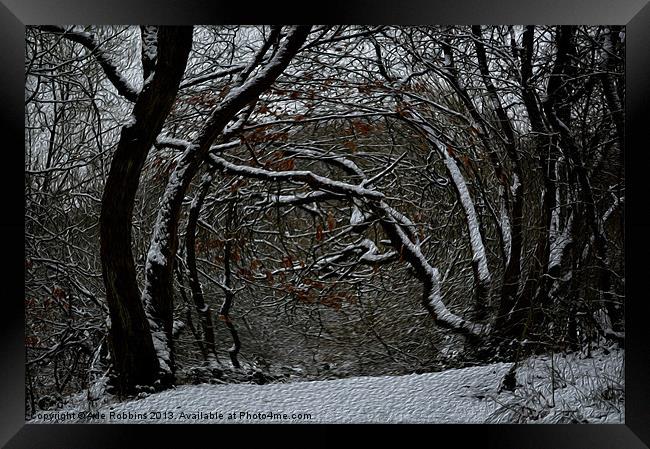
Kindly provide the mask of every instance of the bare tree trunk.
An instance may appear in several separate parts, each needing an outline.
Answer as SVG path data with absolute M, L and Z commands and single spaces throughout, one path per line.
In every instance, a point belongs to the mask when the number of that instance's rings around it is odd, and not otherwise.
M 440 148 L 447 169 L 452 179 L 452 183 L 456 191 L 460 202 L 465 212 L 465 216 L 472 252 L 472 266 L 475 282 L 475 308 L 478 319 L 483 319 L 488 309 L 488 304 L 491 285 L 491 275 L 488 267 L 486 251 L 484 245 L 477 214 L 465 180 L 460 171 L 458 165 L 448 151 Z
M 534 135 L 534 145 L 538 152 L 538 159 L 543 179 L 544 190 L 542 195 L 541 216 L 543 225 L 526 283 L 522 295 L 529 297 L 532 305 L 536 309 L 533 323 L 538 325 L 542 324 L 545 309 L 551 307 L 554 298 L 550 298 L 551 280 L 548 275 L 550 270 L 560 266 L 563 250 L 566 245 L 566 232 L 561 229 L 560 193 L 558 160 L 559 155 L 556 149 L 557 140 L 550 136 L 543 113 L 538 104 L 537 97 L 530 84 L 532 75 L 532 59 L 534 48 L 534 26 L 526 26 L 522 40 L 523 46 L 521 76 L 522 95 Z M 558 96 L 559 79 L 566 70 L 566 61 L 562 57 L 554 66 L 547 89 L 547 100 L 543 108 L 547 114 L 552 110 Z M 568 92 L 568 87 L 564 86 L 562 92 Z M 552 290 L 557 293 L 557 287 Z M 569 186 L 567 196 L 571 190 Z
M 152 385 L 156 379 L 160 368 L 150 331 L 150 327 L 141 303 L 131 246 L 132 214 L 141 171 L 148 152 L 161 129 L 174 101 L 191 46 L 192 27 L 161 27 L 158 34 L 159 57 L 154 77 L 139 95 L 133 109 L 133 122 L 122 129 L 120 141 L 113 159 L 103 194 L 100 222 L 101 258 L 111 322 L 110 334 L 113 368 L 117 372 L 119 391 L 132 392 L 136 385 Z
M 489 135 L 489 127 L 485 119 L 476 108 L 466 88 L 460 81 L 454 62 L 454 54 L 449 41 L 444 41 L 442 46 L 446 61 L 446 77 L 452 87 L 469 112 L 476 125 L 474 129 L 486 152 L 499 184 L 499 216 L 497 221 L 503 265 L 509 266 L 511 257 L 513 253 L 512 242 L 512 232 L 508 208 L 510 200 L 510 189 L 508 185 L 506 172 L 499 159 Z
M 207 303 L 205 302 L 196 264 L 196 235 L 197 225 L 201 209 L 210 187 L 213 179 L 214 169 L 210 169 L 203 179 L 198 193 L 191 205 L 186 228 L 185 244 L 186 250 L 186 261 L 190 288 L 194 304 L 201 320 L 201 324 L 206 346 L 212 358 L 217 359 L 213 322 L 212 324 L 211 310 Z
M 250 103 L 256 100 L 258 96 L 272 85 L 275 80 L 285 69 L 305 41 L 310 31 L 311 26 L 297 26 L 288 35 L 271 60 L 254 76 L 233 89 L 213 111 L 194 143 L 188 145 L 171 175 L 166 189 L 163 195 L 147 259 L 145 271 L 146 278 L 142 298 L 146 309 L 155 323 L 154 335 L 160 348 L 159 357 L 165 358 L 170 372 L 173 372 L 172 348 L 173 302 L 172 270 L 178 243 L 178 227 L 182 203 L 188 188 L 215 140 L 240 110 Z
M 511 189 L 513 198 L 512 209 L 511 254 L 505 270 L 500 301 L 495 322 L 495 327 L 501 329 L 522 321 L 522 312 L 528 309 L 529 305 L 516 300 L 521 276 L 521 257 L 523 238 L 522 232 L 523 220 L 523 205 L 524 191 L 521 160 L 516 147 L 514 131 L 507 115 L 501 104 L 496 88 L 492 81 L 489 69 L 480 26 L 472 26 L 472 30 L 477 58 L 482 78 L 498 120 L 499 126 L 505 139 L 505 148 L 508 156 L 513 165 L 513 177 Z M 514 332 L 519 333 L 515 328 Z
M 615 48 L 618 39 L 617 32 L 621 28 L 617 26 L 613 26 L 605 31 L 603 38 L 604 38 L 602 55 L 604 72 L 601 76 L 601 79 L 606 100 L 615 125 L 616 135 L 621 154 L 623 153 L 625 132 L 624 121 L 624 109 L 617 88 L 614 73 L 615 68 L 614 59 L 616 57 Z
M 400 224 L 391 213 L 389 207 L 383 203 L 372 206 L 381 218 L 380 223 L 384 231 L 389 237 L 394 248 L 412 267 L 416 275 L 423 285 L 422 303 L 435 322 L 442 327 L 451 329 L 461 334 L 473 337 L 479 337 L 486 334 L 489 329 L 486 325 L 471 322 L 463 319 L 449 311 L 442 301 L 442 294 L 440 288 L 440 278 L 438 270 L 430 265 L 421 251 L 419 244 L 412 242 Z
M 489 308 L 490 294 L 492 279 L 488 264 L 484 240 L 480 227 L 479 218 L 466 181 L 454 156 L 452 147 L 446 147 L 436 136 L 434 129 L 420 117 L 414 120 L 407 120 L 408 124 L 423 134 L 430 142 L 442 159 L 450 177 L 459 202 L 464 212 L 472 254 L 472 269 L 474 277 L 476 318 L 480 320 L 485 317 Z
M 232 363 L 235 368 L 240 368 L 240 364 L 238 360 L 238 354 L 241 348 L 241 344 L 236 327 L 230 317 L 229 312 L 234 300 L 234 293 L 232 289 L 232 282 L 231 263 L 233 235 L 232 230 L 234 215 L 234 206 L 232 201 L 228 206 L 226 222 L 227 231 L 226 236 L 226 241 L 224 247 L 224 279 L 225 287 L 224 292 L 225 298 L 219 313 L 219 317 L 223 320 L 232 336 L 233 341 L 233 345 L 228 351 Z
M 574 167 L 570 174 L 571 181 L 578 184 L 581 203 L 584 208 L 584 217 L 594 236 L 594 242 L 596 262 L 598 269 L 598 283 L 602 301 L 601 306 L 605 308 L 613 323 L 617 323 L 622 317 L 622 311 L 615 307 L 611 290 L 611 273 L 608 266 L 607 245 L 602 222 L 596 207 L 595 198 L 589 177 L 585 159 L 575 139 L 570 131 L 570 105 L 567 100 L 569 93 L 564 79 L 572 75 L 563 67 L 569 65 L 569 59 L 574 51 L 574 43 L 575 27 L 567 26 L 559 26 L 557 36 L 557 52 L 553 75 L 549 81 L 548 91 L 549 99 L 545 104 L 545 112 L 554 131 L 559 135 L 560 143 L 565 149 Z
M 209 358 L 208 352 L 205 347 L 202 335 L 193 323 L 192 314 L 192 307 L 185 291 L 183 269 L 177 265 L 176 270 L 177 279 L 180 286 L 179 290 L 182 299 L 186 306 L 185 310 L 186 312 L 185 318 L 188 326 L 194 338 L 196 344 L 205 362 L 208 362 Z

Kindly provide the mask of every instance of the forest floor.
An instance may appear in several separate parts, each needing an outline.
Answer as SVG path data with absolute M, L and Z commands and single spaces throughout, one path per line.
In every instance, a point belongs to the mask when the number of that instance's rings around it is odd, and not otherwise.
M 121 402 L 106 394 L 90 408 L 86 393 L 69 398 L 63 409 L 39 412 L 31 422 L 140 423 L 263 423 L 282 422 L 347 423 L 624 423 L 624 352 L 619 349 L 597 349 L 588 355 L 577 353 L 536 356 L 523 361 L 516 371 L 517 386 L 514 391 L 502 390 L 501 384 L 512 363 L 502 363 L 429 373 L 398 376 L 356 377 L 335 380 L 258 384 L 211 384 L 185 385 L 137 399 Z

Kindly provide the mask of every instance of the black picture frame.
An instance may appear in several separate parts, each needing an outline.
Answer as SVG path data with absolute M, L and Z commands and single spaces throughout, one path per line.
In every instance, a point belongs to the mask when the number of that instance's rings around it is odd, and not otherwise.
M 626 25 L 626 139 L 625 164 L 626 175 L 625 234 L 626 268 L 626 423 L 619 425 L 461 425 L 409 426 L 406 431 L 388 426 L 359 426 L 387 442 L 418 444 L 415 436 L 423 438 L 423 443 L 441 445 L 450 438 L 454 447 L 477 446 L 487 448 L 587 448 L 591 449 L 646 448 L 650 445 L 650 351 L 647 281 L 650 256 L 650 212 L 646 174 L 650 167 L 647 163 L 650 98 L 650 5 L 647 0 L 552 0 L 491 2 L 478 0 L 414 1 L 369 0 L 350 2 L 331 1 L 320 5 L 239 2 L 216 0 L 115 0 L 92 3 L 79 0 L 2 0 L 0 7 L 0 53 L 3 63 L 0 69 L 0 112 L 2 116 L 0 190 L 2 197 L 0 219 L 1 253 L 5 262 L 0 270 L 2 298 L 0 313 L 0 443 L 9 448 L 87 448 L 140 446 L 141 438 L 146 438 L 148 447 L 199 446 L 199 437 L 205 437 L 210 447 L 224 444 L 224 435 L 231 434 L 245 443 L 250 432 L 241 428 L 226 432 L 222 426 L 126 425 L 32 425 L 24 423 L 24 333 L 23 272 L 24 248 L 20 236 L 24 234 L 24 197 L 17 191 L 20 184 L 24 185 L 24 26 L 34 24 L 179 24 L 274 23 L 425 24 L 610 24 Z M 328 426 L 300 425 L 297 433 L 282 426 L 257 424 L 255 429 L 277 434 L 276 442 L 310 445 L 315 442 L 335 444 L 344 438 Z

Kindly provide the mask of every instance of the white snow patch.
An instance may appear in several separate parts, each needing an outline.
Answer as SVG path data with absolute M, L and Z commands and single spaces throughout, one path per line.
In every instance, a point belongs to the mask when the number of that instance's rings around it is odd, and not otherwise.
M 350 225 L 354 227 L 355 226 L 362 225 L 366 220 L 366 218 L 364 214 L 355 202 L 352 208 L 352 212 L 350 220 Z
M 620 349 L 602 349 L 592 351 L 591 357 L 578 353 L 542 355 L 526 360 L 516 372 L 517 386 L 514 392 L 506 391 L 491 399 L 500 404 L 498 409 L 488 417 L 488 423 L 590 423 L 594 424 L 615 423 L 624 423 L 625 417 L 624 390 L 624 351 Z
M 149 268 L 150 264 L 156 264 L 162 266 L 166 265 L 166 257 L 162 253 L 160 248 L 160 244 L 155 240 L 151 245 L 151 246 L 148 252 L 147 259 L 147 265 Z
M 123 126 L 127 128 L 131 127 L 136 124 L 136 119 L 134 115 L 132 113 L 125 121 Z
M 361 377 L 334 380 L 282 383 L 261 385 L 247 384 L 214 384 L 185 385 L 137 400 L 118 402 L 101 406 L 96 412 L 105 417 L 77 418 L 80 412 L 88 413 L 88 405 L 82 394 L 71 397 L 62 411 L 43 412 L 29 423 L 257 423 L 290 422 L 329 423 L 447 423 L 524 422 L 555 422 L 559 419 L 577 414 L 588 423 L 621 423 L 624 419 L 622 388 L 623 350 L 612 350 L 608 353 L 597 351 L 589 358 L 576 354 L 535 357 L 524 361 L 517 371 L 518 386 L 514 392 L 499 392 L 500 383 L 512 364 L 503 363 L 430 373 L 399 376 Z M 522 420 L 518 412 L 533 413 Z M 551 389 L 551 368 L 555 372 Z M 69 411 L 68 416 L 55 416 Z M 152 419 L 152 411 L 160 414 Z
M 512 249 L 512 238 L 510 222 L 508 211 L 504 195 L 503 194 L 504 187 L 500 186 L 499 190 L 500 198 L 500 219 L 499 223 L 504 245 L 504 249 L 506 256 L 506 266 L 508 265 L 510 260 Z
M 514 174 L 513 175 L 513 183 L 511 187 L 511 189 L 512 195 L 516 195 L 519 188 L 520 188 L 521 184 L 518 177 L 516 173 Z

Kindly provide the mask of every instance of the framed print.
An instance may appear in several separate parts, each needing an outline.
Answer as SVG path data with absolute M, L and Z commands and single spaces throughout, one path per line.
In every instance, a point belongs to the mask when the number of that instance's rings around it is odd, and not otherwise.
M 289 436 L 294 428 L 335 440 L 329 426 L 342 424 L 388 437 L 404 432 L 497 448 L 648 448 L 649 355 L 644 292 L 650 223 L 645 190 L 650 6 L 644 1 L 603 2 L 487 3 L 469 0 L 448 4 L 372 2 L 330 3 L 314 10 L 193 1 L 83 3 L 11 0 L 0 6 L 3 53 L 2 89 L 5 149 L 3 234 L 5 303 L 0 344 L 3 360 L 0 441 L 8 447 L 130 447 L 140 437 L 161 445 L 186 444 L 188 435 L 220 441 L 225 437 L 246 438 L 245 425 Z M 22 183 L 25 196 L 13 192 Z

